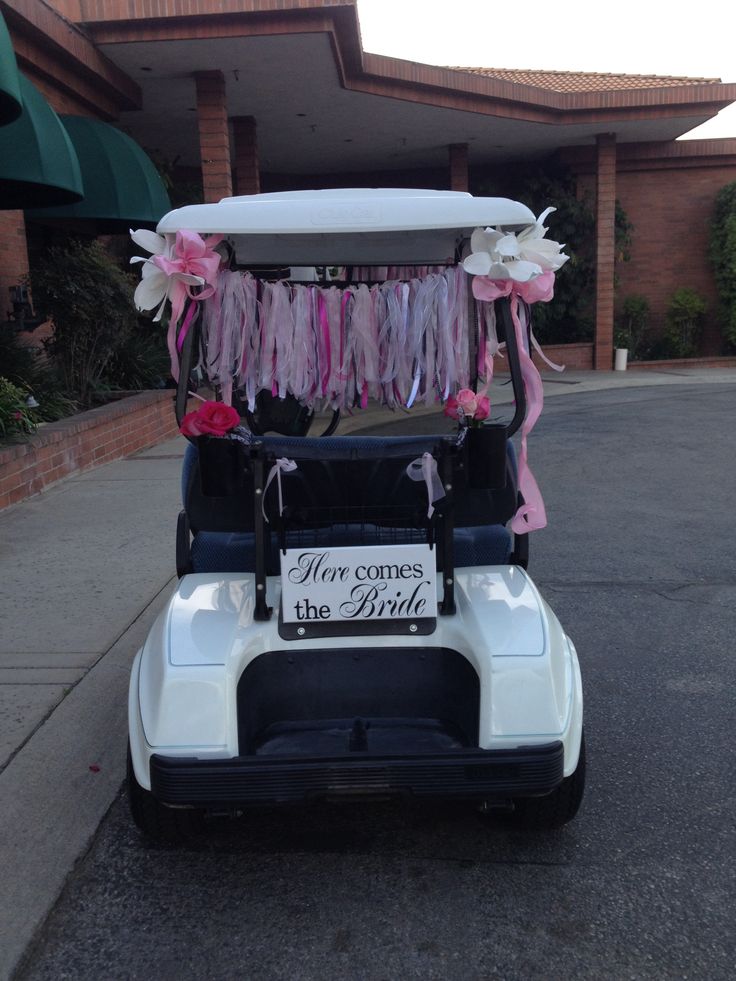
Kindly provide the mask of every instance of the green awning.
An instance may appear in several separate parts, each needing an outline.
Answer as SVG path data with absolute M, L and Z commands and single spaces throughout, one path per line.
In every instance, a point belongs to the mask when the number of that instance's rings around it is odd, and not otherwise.
M 22 105 L 19 76 L 13 46 L 5 22 L 0 12 L 0 126 L 10 123 L 20 116 L 22 109 Z
M 0 128 L 0 210 L 17 209 L 55 204 L 64 204 L 80 200 L 83 194 L 82 179 L 76 153 L 66 131 L 59 118 L 40 93 L 23 75 L 19 74 L 23 111 L 18 119 Z
M 59 219 L 94 220 L 96 232 L 122 230 L 143 225 L 155 226 L 163 215 L 172 209 L 162 180 L 153 163 L 136 142 L 124 133 L 109 124 L 90 118 L 66 115 L 61 117 L 79 159 L 84 187 L 84 200 L 62 207 L 39 208 L 28 211 L 27 216 L 33 219 Z

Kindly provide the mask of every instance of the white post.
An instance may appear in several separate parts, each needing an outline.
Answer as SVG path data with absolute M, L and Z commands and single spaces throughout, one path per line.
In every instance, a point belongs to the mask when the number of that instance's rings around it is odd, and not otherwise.
M 624 371 L 627 369 L 628 349 L 624 348 L 617 348 L 615 351 L 615 361 L 614 370 L 619 371 Z

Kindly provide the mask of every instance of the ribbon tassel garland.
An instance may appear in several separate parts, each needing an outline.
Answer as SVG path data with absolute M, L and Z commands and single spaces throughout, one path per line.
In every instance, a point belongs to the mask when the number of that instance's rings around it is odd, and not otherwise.
M 343 288 L 259 281 L 248 272 L 220 271 L 216 287 L 203 301 L 202 366 L 210 382 L 217 385 L 228 404 L 234 387 L 252 409 L 257 390 L 264 389 L 281 398 L 290 394 L 309 407 L 324 399 L 332 408 L 366 407 L 370 397 L 393 408 L 409 406 L 418 400 L 430 404 L 469 384 L 468 345 L 468 281 L 461 267 L 451 267 L 408 282 L 389 281 L 375 285 L 359 284 Z
M 471 277 L 477 323 L 475 374 L 483 380 L 483 395 L 491 383 L 495 355 L 500 354 L 493 301 L 508 297 L 528 409 L 522 425 L 518 466 L 519 488 L 525 500 L 510 523 L 517 534 L 546 526 L 544 501 L 528 464 L 527 439 L 543 407 L 542 381 L 532 358 L 532 347 L 556 372 L 564 369 L 545 357 L 529 326 L 528 305 L 552 299 L 556 271 L 568 260 L 559 243 L 546 239 L 545 219 L 555 209 L 549 208 L 533 224 L 517 233 L 500 228 L 477 228 L 472 234 L 469 253 L 460 265 L 448 267 L 354 267 L 355 285 L 344 287 L 258 281 L 248 272 L 222 270 L 220 255 L 214 251 L 223 236 L 202 237 L 186 229 L 165 237 L 143 229 L 131 233 L 133 240 L 152 255 L 130 260 L 143 264 L 142 277 L 133 302 L 141 310 L 156 310 L 155 321 L 160 319 L 167 299 L 171 306 L 167 339 L 173 378 L 178 379 L 179 354 L 196 316 L 201 312 L 201 368 L 229 406 L 235 390 L 253 411 L 257 392 L 264 389 L 281 398 L 291 395 L 305 406 L 314 407 L 319 400 L 335 409 L 365 408 L 370 397 L 392 408 L 444 400 L 470 384 L 470 341 L 468 273 Z M 439 480 L 427 456 L 410 467 L 410 475 L 427 483 L 430 516 Z M 293 469 L 293 462 L 282 458 L 270 472 L 266 487 L 276 478 L 281 500 L 281 474 Z M 385 280 L 373 285 L 359 280 L 373 277 Z

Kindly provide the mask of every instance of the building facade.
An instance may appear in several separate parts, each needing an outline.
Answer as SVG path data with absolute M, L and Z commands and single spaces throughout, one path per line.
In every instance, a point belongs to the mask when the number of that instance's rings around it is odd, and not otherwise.
M 278 188 L 394 184 L 468 190 L 472 176 L 527 162 L 563 161 L 595 202 L 596 242 L 595 338 L 590 365 L 607 371 L 612 365 L 615 294 L 647 293 L 655 322 L 662 322 L 669 297 L 681 285 L 691 286 L 712 299 L 714 288 L 706 252 L 710 217 L 717 189 L 736 178 L 736 140 L 674 142 L 736 99 L 736 86 L 720 80 L 434 67 L 363 52 L 355 0 L 112 0 L 0 0 L 19 66 L 57 112 L 111 122 L 134 138 L 176 181 L 200 183 L 205 200 Z M 23 211 L 0 211 L 0 296 L 28 272 L 26 229 Z M 634 227 L 631 261 L 615 273 L 614 212 L 618 197 Z M 703 343 L 705 354 L 718 354 L 720 339 L 713 319 Z

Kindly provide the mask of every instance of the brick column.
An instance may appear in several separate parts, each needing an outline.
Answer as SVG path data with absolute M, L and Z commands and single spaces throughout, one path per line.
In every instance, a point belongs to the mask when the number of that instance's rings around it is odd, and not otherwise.
M 0 320 L 4 321 L 12 308 L 9 288 L 18 285 L 29 274 L 29 263 L 25 230 L 24 215 L 22 211 L 0 211 Z M 3 367 L 0 363 L 0 375 Z
M 219 71 L 195 72 L 197 106 L 204 199 L 205 203 L 211 203 L 232 195 L 232 184 L 229 130 L 226 100 L 226 89 L 224 75 Z
M 468 149 L 468 144 L 451 144 L 449 150 L 450 189 L 454 191 L 469 191 Z
M 595 370 L 612 370 L 613 348 L 614 289 L 616 175 L 616 140 L 614 134 L 600 134 L 597 139 L 596 208 L 596 288 L 594 366 Z
M 260 192 L 260 181 L 256 119 L 251 116 L 241 116 L 232 118 L 233 126 L 235 169 L 235 188 L 238 195 L 256 194 Z

